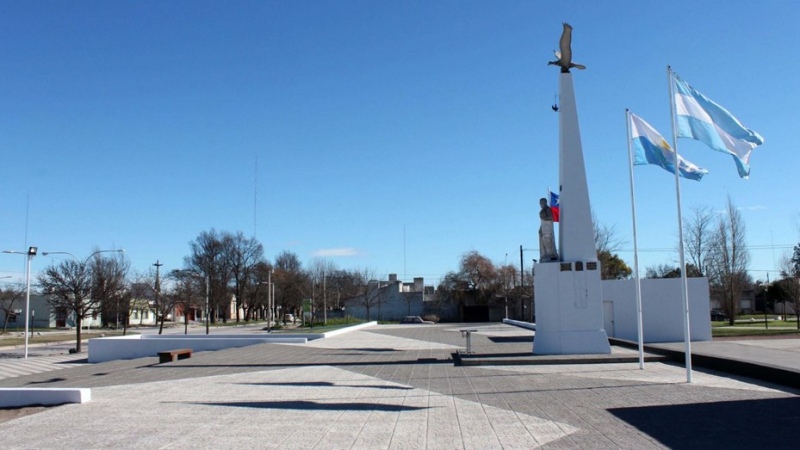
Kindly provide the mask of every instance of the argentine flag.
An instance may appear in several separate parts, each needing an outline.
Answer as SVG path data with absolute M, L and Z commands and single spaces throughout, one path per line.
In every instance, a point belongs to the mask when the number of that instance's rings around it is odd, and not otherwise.
M 677 131 L 677 136 L 699 140 L 715 150 L 732 155 L 736 164 L 740 177 L 748 178 L 750 171 L 749 160 L 753 148 L 763 144 L 764 140 L 758 133 L 745 127 L 729 112 L 724 108 L 695 90 L 673 72 L 674 88 L 674 97 Z
M 663 137 L 651 126 L 646 121 L 630 112 L 631 143 L 635 153 L 634 160 L 634 165 L 643 165 L 652 164 L 657 165 L 674 174 L 675 160 L 675 154 Z M 698 181 L 709 172 L 684 159 L 678 155 L 679 176 L 689 179 Z

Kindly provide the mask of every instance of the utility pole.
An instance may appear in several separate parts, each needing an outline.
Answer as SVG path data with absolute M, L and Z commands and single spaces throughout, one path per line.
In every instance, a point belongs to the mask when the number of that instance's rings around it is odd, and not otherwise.
M 163 311 L 161 311 L 160 298 L 160 267 L 164 265 L 158 261 L 152 265 L 156 267 L 156 271 L 155 286 L 154 285 L 155 293 L 155 303 L 157 311 L 162 312 L 163 316 Z M 165 318 L 161 317 L 160 323 L 159 334 L 162 334 L 163 328 L 164 319 Z M 155 316 L 158 318 L 158 315 Z

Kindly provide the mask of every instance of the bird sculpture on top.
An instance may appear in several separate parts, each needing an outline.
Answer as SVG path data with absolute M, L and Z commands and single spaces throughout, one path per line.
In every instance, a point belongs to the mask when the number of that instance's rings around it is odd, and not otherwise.
M 561 67 L 561 73 L 569 73 L 571 68 L 576 68 L 583 71 L 586 67 L 583 65 L 572 62 L 571 40 L 572 38 L 572 26 L 565 22 L 563 24 L 563 30 L 559 45 L 560 47 L 560 51 L 554 51 L 557 60 L 548 62 L 548 65 L 556 65 Z

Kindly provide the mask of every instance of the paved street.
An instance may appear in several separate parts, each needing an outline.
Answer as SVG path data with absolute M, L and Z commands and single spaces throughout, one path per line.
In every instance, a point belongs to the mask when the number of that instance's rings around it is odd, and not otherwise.
M 387 448 L 631 448 L 786 447 L 800 422 L 800 397 L 793 390 L 718 373 L 696 370 L 692 384 L 686 384 L 683 366 L 651 361 L 641 371 L 636 363 L 455 366 L 451 355 L 465 344 L 456 324 L 428 326 L 398 325 L 375 326 L 302 345 L 265 344 L 229 350 L 195 353 L 190 359 L 159 365 L 156 357 L 88 365 L 78 359 L 47 364 L 37 373 L 14 375 L 2 368 L 0 386 L 92 387 L 92 402 L 81 405 L 64 405 L 2 423 L 3 448 L 233 448 L 364 449 Z M 498 324 L 477 326 L 482 330 L 473 336 L 475 351 L 482 354 L 516 354 L 531 350 L 531 332 Z M 785 342 L 779 345 L 797 359 L 797 347 Z M 38 358 L 10 360 L 19 367 Z M 630 350 L 614 348 L 615 354 L 631 354 Z

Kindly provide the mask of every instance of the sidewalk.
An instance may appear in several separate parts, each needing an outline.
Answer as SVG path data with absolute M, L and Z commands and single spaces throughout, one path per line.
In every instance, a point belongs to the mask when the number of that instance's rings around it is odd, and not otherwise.
M 651 361 L 641 371 L 636 363 L 481 366 L 454 366 L 453 354 L 465 346 L 457 324 L 427 326 L 378 326 L 300 345 L 265 344 L 236 349 L 196 353 L 190 359 L 159 365 L 156 357 L 82 365 L 44 373 L 0 379 L 0 386 L 92 387 L 92 402 L 81 405 L 64 405 L 0 424 L 4 448 L 140 448 L 144 447 L 201 448 L 235 447 L 326 449 L 355 448 L 592 448 L 785 447 L 790 431 L 800 424 L 800 398 L 795 390 L 697 369 L 693 384 L 686 384 L 683 366 Z M 529 337 L 505 325 L 480 326 L 472 338 L 476 352 L 504 354 L 530 350 Z M 781 431 L 771 427 L 778 416 L 782 421 Z M 785 351 L 797 356 L 796 350 L 787 342 Z M 771 433 L 751 433 L 752 429 L 773 429 Z

